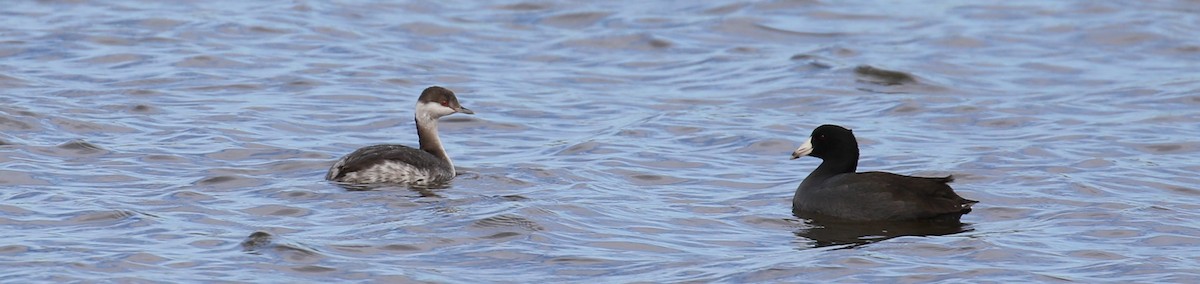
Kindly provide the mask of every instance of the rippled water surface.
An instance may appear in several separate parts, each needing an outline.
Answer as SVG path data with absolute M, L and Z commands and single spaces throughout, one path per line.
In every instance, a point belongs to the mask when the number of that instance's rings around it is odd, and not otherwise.
M 127 282 L 186 282 L 208 280 L 243 282 L 528 282 L 532 281 L 671 282 L 920 282 L 942 280 L 1017 282 L 1200 282 L 1200 275 L 1200 63 L 1200 3 L 1191 1 L 1008 1 L 992 5 L 973 2 L 779 1 L 712 3 L 685 1 L 445 2 L 163 1 L 14 1 L 0 11 L 0 282 L 112 281 Z M 815 224 L 791 215 L 790 200 L 797 185 L 819 162 L 815 157 L 789 161 L 789 154 L 818 124 L 853 127 L 862 147 L 861 169 L 924 175 L 956 174 L 955 188 L 965 197 L 983 201 L 953 229 L 900 225 Z M 442 137 L 461 174 L 448 188 L 349 190 L 321 179 L 335 159 L 359 147 L 380 143 L 416 144 L 411 109 L 420 91 L 431 84 L 449 87 L 477 114 L 448 116 L 441 124 Z

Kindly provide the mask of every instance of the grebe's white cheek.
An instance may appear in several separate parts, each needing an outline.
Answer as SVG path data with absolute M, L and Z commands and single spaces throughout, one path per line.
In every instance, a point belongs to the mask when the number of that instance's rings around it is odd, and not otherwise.
M 440 116 L 444 116 L 452 114 L 457 112 L 455 110 L 449 107 L 443 106 L 439 104 L 437 106 L 437 114 L 440 118 Z
M 417 116 L 424 116 L 430 118 L 437 118 L 451 114 L 455 112 L 452 108 L 447 107 L 435 102 L 428 102 L 424 103 L 418 103 L 416 108 Z

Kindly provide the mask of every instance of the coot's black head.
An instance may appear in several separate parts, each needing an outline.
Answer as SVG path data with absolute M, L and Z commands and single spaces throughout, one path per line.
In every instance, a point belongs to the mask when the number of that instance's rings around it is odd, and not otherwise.
M 450 114 L 457 113 L 474 114 L 473 111 L 462 106 L 457 99 L 456 95 L 451 91 L 445 88 L 438 86 L 431 86 L 423 91 L 417 103 L 417 115 L 429 117 L 435 119 Z
M 796 159 L 804 156 L 811 156 L 823 159 L 851 158 L 857 162 L 858 156 L 858 147 L 857 142 L 851 130 L 840 126 L 827 124 L 817 127 L 806 141 L 796 150 L 792 154 L 792 159 Z

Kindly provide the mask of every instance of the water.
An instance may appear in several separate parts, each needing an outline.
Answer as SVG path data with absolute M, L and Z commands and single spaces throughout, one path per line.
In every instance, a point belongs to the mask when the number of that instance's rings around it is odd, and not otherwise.
M 18 1 L 0 10 L 0 233 L 0 281 L 231 282 L 557 282 L 591 280 L 606 282 L 927 282 L 1193 282 L 1200 281 L 1200 177 L 1200 76 L 1200 4 L 1188 1 L 1069 2 L 1013 1 L 986 6 L 969 2 L 854 2 L 788 1 L 748 3 L 638 2 L 349 3 L 244 1 L 76 3 L 71 1 Z M 854 128 L 864 154 L 859 168 L 922 175 L 955 174 L 958 193 L 983 202 L 954 229 L 810 224 L 791 215 L 789 201 L 796 186 L 820 161 L 810 158 L 789 161 L 789 155 L 814 127 L 828 122 Z M 379 143 L 416 144 L 411 115 L 416 95 L 429 85 L 447 86 L 477 115 L 454 115 L 441 122 L 442 137 L 461 174 L 449 188 L 348 190 L 321 180 L 333 160 L 359 147 Z

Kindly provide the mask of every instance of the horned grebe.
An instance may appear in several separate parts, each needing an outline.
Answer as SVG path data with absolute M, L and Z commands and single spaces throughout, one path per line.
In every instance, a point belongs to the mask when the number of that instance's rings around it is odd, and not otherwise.
M 432 86 L 423 91 L 415 107 L 415 119 L 420 149 L 415 149 L 407 146 L 386 144 L 363 147 L 339 159 L 329 170 L 325 178 L 332 181 L 357 184 L 382 183 L 424 184 L 448 181 L 457 176 L 451 160 L 446 153 L 438 136 L 437 123 L 439 118 L 455 113 L 475 114 L 471 110 L 461 106 L 453 92 L 438 86 Z
M 957 221 L 960 216 L 971 211 L 971 206 L 979 201 L 966 199 L 955 193 L 948 183 L 954 180 L 952 176 L 940 177 L 916 177 L 884 172 L 855 172 L 859 156 L 858 144 L 851 130 L 835 125 L 822 125 L 814 130 L 811 135 L 792 155 L 792 159 L 809 156 L 820 158 L 822 162 L 798 187 L 793 199 L 793 212 L 799 215 L 810 213 L 841 219 L 861 221 L 940 219 L 948 218 Z

